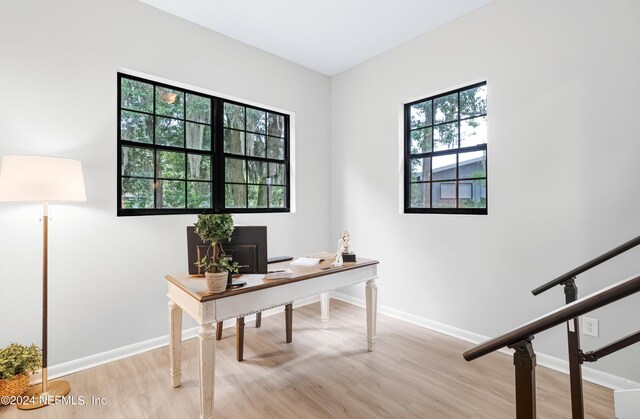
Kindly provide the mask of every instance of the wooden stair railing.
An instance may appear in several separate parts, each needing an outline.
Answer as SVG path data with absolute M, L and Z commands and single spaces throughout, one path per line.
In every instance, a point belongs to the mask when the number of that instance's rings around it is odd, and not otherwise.
M 607 305 L 636 293 L 640 292 L 640 275 L 625 280 L 580 299 L 525 324 L 509 332 L 478 345 L 463 354 L 465 360 L 471 361 L 505 347 L 515 349 L 514 356 L 516 395 L 516 419 L 536 419 L 536 397 L 535 374 L 536 356 L 531 342 L 537 334 L 599 308 Z M 591 353 L 596 357 L 602 357 L 640 341 L 640 331 Z
M 580 336 L 579 332 L 580 328 L 578 318 L 575 318 L 567 322 L 567 339 L 569 358 L 570 382 L 572 414 L 572 419 L 584 419 L 584 407 L 582 383 L 582 371 L 581 367 L 583 362 L 595 362 L 599 358 L 585 355 L 580 348 Z M 565 300 L 566 304 L 576 301 L 578 297 L 578 290 L 575 281 L 577 276 L 639 245 L 640 245 L 640 235 L 578 267 L 533 290 L 532 293 L 536 296 L 556 286 L 560 285 L 564 285 Z

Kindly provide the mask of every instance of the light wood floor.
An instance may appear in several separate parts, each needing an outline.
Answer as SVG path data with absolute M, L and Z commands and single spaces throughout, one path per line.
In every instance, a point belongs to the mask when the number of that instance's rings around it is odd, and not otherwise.
M 284 313 L 264 318 L 260 329 L 253 328 L 253 323 L 247 323 L 243 363 L 235 361 L 235 335 L 233 329 L 225 329 L 222 341 L 218 341 L 215 404 L 216 418 L 492 418 L 511 418 L 515 416 L 512 357 L 496 353 L 470 363 L 464 361 L 461 355 L 471 344 L 382 315 L 378 316 L 377 350 L 371 354 L 366 351 L 365 313 L 363 309 L 332 299 L 330 328 L 322 331 L 319 316 L 319 303 L 294 310 L 294 341 L 290 344 L 284 343 Z M 17 410 L 14 406 L 0 407 L 2 419 L 24 418 L 198 418 L 198 388 L 196 340 L 184 342 L 182 387 L 174 389 L 170 386 L 168 348 L 162 348 L 68 376 L 74 397 L 83 396 L 88 402 L 92 396 L 106 397 L 107 406 L 70 406 L 56 405 L 29 412 Z M 539 418 L 570 418 L 568 376 L 541 367 L 537 367 Z M 613 396 L 610 390 L 585 382 L 587 418 L 613 418 Z

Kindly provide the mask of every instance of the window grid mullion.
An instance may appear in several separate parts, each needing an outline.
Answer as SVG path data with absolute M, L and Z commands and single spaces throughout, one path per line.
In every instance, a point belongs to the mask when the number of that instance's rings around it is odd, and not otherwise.
M 183 133 L 183 148 L 185 156 L 184 173 L 184 188 L 185 186 L 184 195 L 184 202 L 185 208 L 188 208 L 188 176 L 189 156 L 186 151 L 187 145 L 186 137 L 187 137 L 186 109 L 187 95 L 185 91 L 183 98 L 183 122 L 184 126 Z
M 161 197 L 158 196 L 160 191 L 159 185 L 157 177 L 158 165 L 158 150 L 154 146 L 154 159 L 153 163 L 154 177 L 154 208 L 161 208 Z M 156 105 L 157 85 L 153 84 L 153 96 L 152 100 L 153 118 L 152 116 L 153 121 L 152 125 L 153 127 L 152 131 L 153 145 L 156 146 L 156 123 L 157 119 L 156 114 Z
M 460 120 L 460 92 L 458 92 L 456 96 L 457 102 L 457 145 L 458 145 L 457 149 L 458 151 L 456 155 L 456 208 L 459 208 L 459 173 L 460 169 L 459 166 L 460 162 L 461 136 L 460 131 L 461 127 Z
M 430 157 L 429 161 L 430 163 L 430 175 L 429 179 L 431 183 L 430 182 L 429 189 L 429 208 L 433 208 L 433 157 Z M 431 118 L 432 134 L 431 149 L 431 153 L 433 153 L 435 148 L 435 144 L 434 143 L 435 139 L 434 135 L 435 111 L 435 102 L 432 98 L 431 103 Z

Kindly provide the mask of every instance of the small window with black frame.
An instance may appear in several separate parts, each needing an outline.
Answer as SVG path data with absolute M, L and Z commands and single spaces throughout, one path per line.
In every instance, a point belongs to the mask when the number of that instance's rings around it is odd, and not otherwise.
M 487 93 L 486 82 L 483 82 L 416 101 L 405 105 L 404 178 L 404 213 L 487 214 Z

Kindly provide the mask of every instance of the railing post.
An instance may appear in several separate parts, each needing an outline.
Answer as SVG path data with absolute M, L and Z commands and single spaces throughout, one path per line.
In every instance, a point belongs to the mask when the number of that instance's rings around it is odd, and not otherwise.
M 515 349 L 514 355 L 516 398 L 516 419 L 536 419 L 536 387 L 535 376 L 536 356 L 531 342 L 533 335 L 524 340 L 508 347 Z
M 573 318 L 567 322 L 568 352 L 570 379 L 571 402 L 572 414 L 572 419 L 584 419 L 584 413 L 583 394 L 581 365 L 582 363 L 580 347 L 579 326 L 579 318 Z M 567 305 L 577 300 L 578 289 L 575 283 L 575 276 L 564 283 L 565 300 Z

